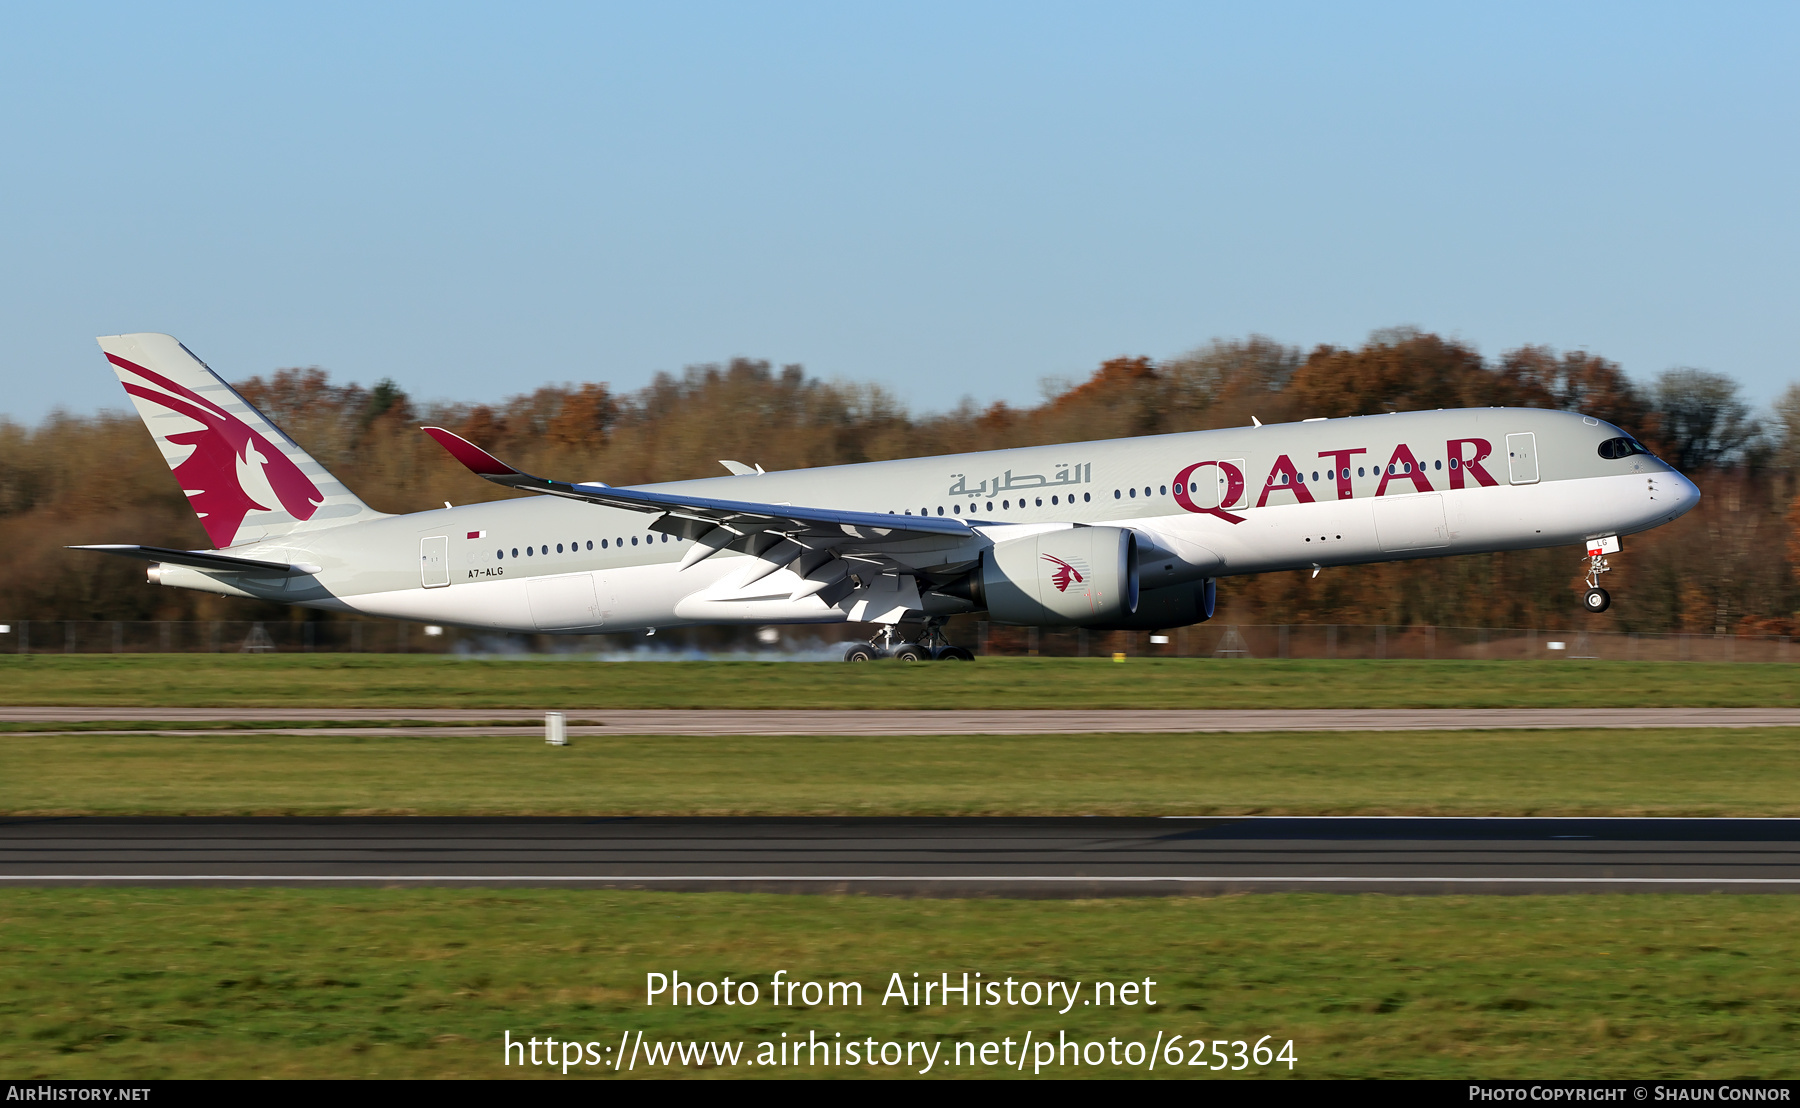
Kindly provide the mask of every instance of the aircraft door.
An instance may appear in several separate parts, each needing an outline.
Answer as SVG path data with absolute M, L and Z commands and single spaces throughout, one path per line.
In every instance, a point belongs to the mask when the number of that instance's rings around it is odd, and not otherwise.
M 1242 509 L 1248 507 L 1249 484 L 1246 477 L 1239 485 L 1236 497 L 1232 499 L 1228 484 L 1222 484 L 1220 494 L 1223 502 L 1218 506 L 1229 509 Z M 1227 460 L 1225 464 L 1231 466 L 1241 475 L 1246 475 L 1244 459 Z M 1221 481 L 1225 481 L 1225 474 L 1220 472 Z
M 1204 510 L 1220 508 L 1235 509 L 1244 507 L 1248 491 L 1247 482 L 1241 483 L 1235 498 L 1231 496 L 1230 481 L 1225 466 L 1233 467 L 1238 474 L 1244 474 L 1244 459 L 1222 460 L 1218 465 L 1208 465 L 1195 472 L 1195 488 L 1191 495 L 1196 506 Z
M 448 553 L 449 539 L 447 535 L 421 538 L 420 555 L 421 578 L 423 588 L 443 587 L 450 585 L 450 570 Z
M 1539 479 L 1539 469 L 1534 433 L 1526 432 L 1506 435 L 1510 484 L 1535 484 Z

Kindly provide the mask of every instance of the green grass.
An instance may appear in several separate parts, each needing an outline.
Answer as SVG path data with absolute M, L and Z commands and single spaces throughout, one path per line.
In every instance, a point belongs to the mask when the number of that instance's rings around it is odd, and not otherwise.
M 574 656 L 470 660 L 438 655 L 0 655 L 0 705 L 255 706 L 613 708 L 1135 708 L 1800 706 L 1800 671 L 1786 665 L 1580 661 L 1388 661 L 1133 659 L 1122 666 L 1103 659 L 985 659 L 971 665 L 932 665 L 742 662 L 600 663 Z
M 378 718 L 353 720 L 300 719 L 279 721 L 219 719 L 158 721 L 144 720 L 93 720 L 38 722 L 0 721 L 0 735 L 16 734 L 41 735 L 48 733 L 69 734 L 92 732 L 149 732 L 166 731 L 253 732 L 338 729 L 395 730 L 422 728 L 460 730 L 492 730 L 497 728 L 542 727 L 541 721 L 529 719 L 453 720 L 398 719 Z M 565 721 L 571 726 L 604 726 L 604 720 L 577 718 Z
M 502 1065 L 502 1034 L 615 1043 L 627 1029 L 658 1039 L 774 1041 L 808 1034 L 950 1043 L 1035 1036 L 1152 1041 L 1165 1037 L 1294 1040 L 1297 1077 L 1800 1077 L 1800 966 L 1791 955 L 1800 898 L 1743 896 L 1399 897 L 1298 895 L 1086 901 L 931 900 L 550 890 L 0 889 L 0 1068 L 12 1078 L 520 1076 Z M 903 1007 L 878 1003 L 889 976 L 949 972 L 1003 979 L 1156 980 L 1154 1008 Z M 677 970 L 687 979 L 757 981 L 764 1001 L 752 1008 L 644 1006 L 644 974 Z M 773 1006 L 768 983 L 777 968 L 800 980 L 860 980 L 862 1007 Z M 901 1076 L 894 1068 L 814 1070 L 820 1076 Z M 790 1076 L 795 1070 L 703 1070 L 717 1076 Z M 1057 1076 L 1130 1076 L 1112 1068 L 1072 1067 Z M 940 1069 L 933 1076 L 1005 1075 L 1005 1070 Z
M 0 812 L 13 814 L 830 815 L 1501 814 L 1800 815 L 1800 728 L 1535 731 L 882 737 L 579 737 L 568 748 L 551 748 L 535 737 L 131 735 L 0 736 Z

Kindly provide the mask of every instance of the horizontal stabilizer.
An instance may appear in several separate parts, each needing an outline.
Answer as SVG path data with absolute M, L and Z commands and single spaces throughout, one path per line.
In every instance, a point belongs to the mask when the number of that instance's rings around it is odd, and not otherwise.
M 240 573 L 285 577 L 306 576 L 319 573 L 323 567 L 304 563 L 293 564 L 263 561 L 203 551 L 192 551 L 137 545 L 83 545 L 68 548 L 118 555 L 147 561 L 184 566 L 209 572 Z

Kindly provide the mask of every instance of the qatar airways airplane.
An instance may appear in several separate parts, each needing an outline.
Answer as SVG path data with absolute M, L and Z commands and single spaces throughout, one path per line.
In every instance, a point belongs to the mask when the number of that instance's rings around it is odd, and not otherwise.
M 979 612 L 1002 624 L 1160 630 L 1210 619 L 1219 577 L 1579 543 L 1589 559 L 1585 608 L 1604 612 L 1611 600 L 1598 581 L 1622 536 L 1672 522 L 1699 502 L 1697 487 L 1622 430 L 1592 417 L 1555 410 L 1492 408 L 1393 413 L 776 472 L 725 460 L 730 476 L 630 487 L 532 477 L 443 428 L 423 427 L 455 460 L 489 481 L 536 495 L 393 516 L 369 508 L 174 338 L 147 332 L 98 340 L 217 549 L 177 550 L 126 544 L 77 547 L 151 561 L 149 579 L 160 584 L 323 609 L 511 632 L 610 633 L 709 624 L 880 624 L 876 642 L 850 647 L 846 659 L 969 660 L 971 653 L 944 641 L 939 628 L 950 615 Z

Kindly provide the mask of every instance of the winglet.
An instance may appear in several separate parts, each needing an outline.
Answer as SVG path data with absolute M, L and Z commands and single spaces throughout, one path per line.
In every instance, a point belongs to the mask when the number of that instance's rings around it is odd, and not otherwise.
M 456 459 L 477 475 L 485 477 L 500 477 L 521 475 L 521 472 L 507 465 L 492 455 L 450 431 L 441 428 L 428 426 L 421 429 L 443 447 Z

